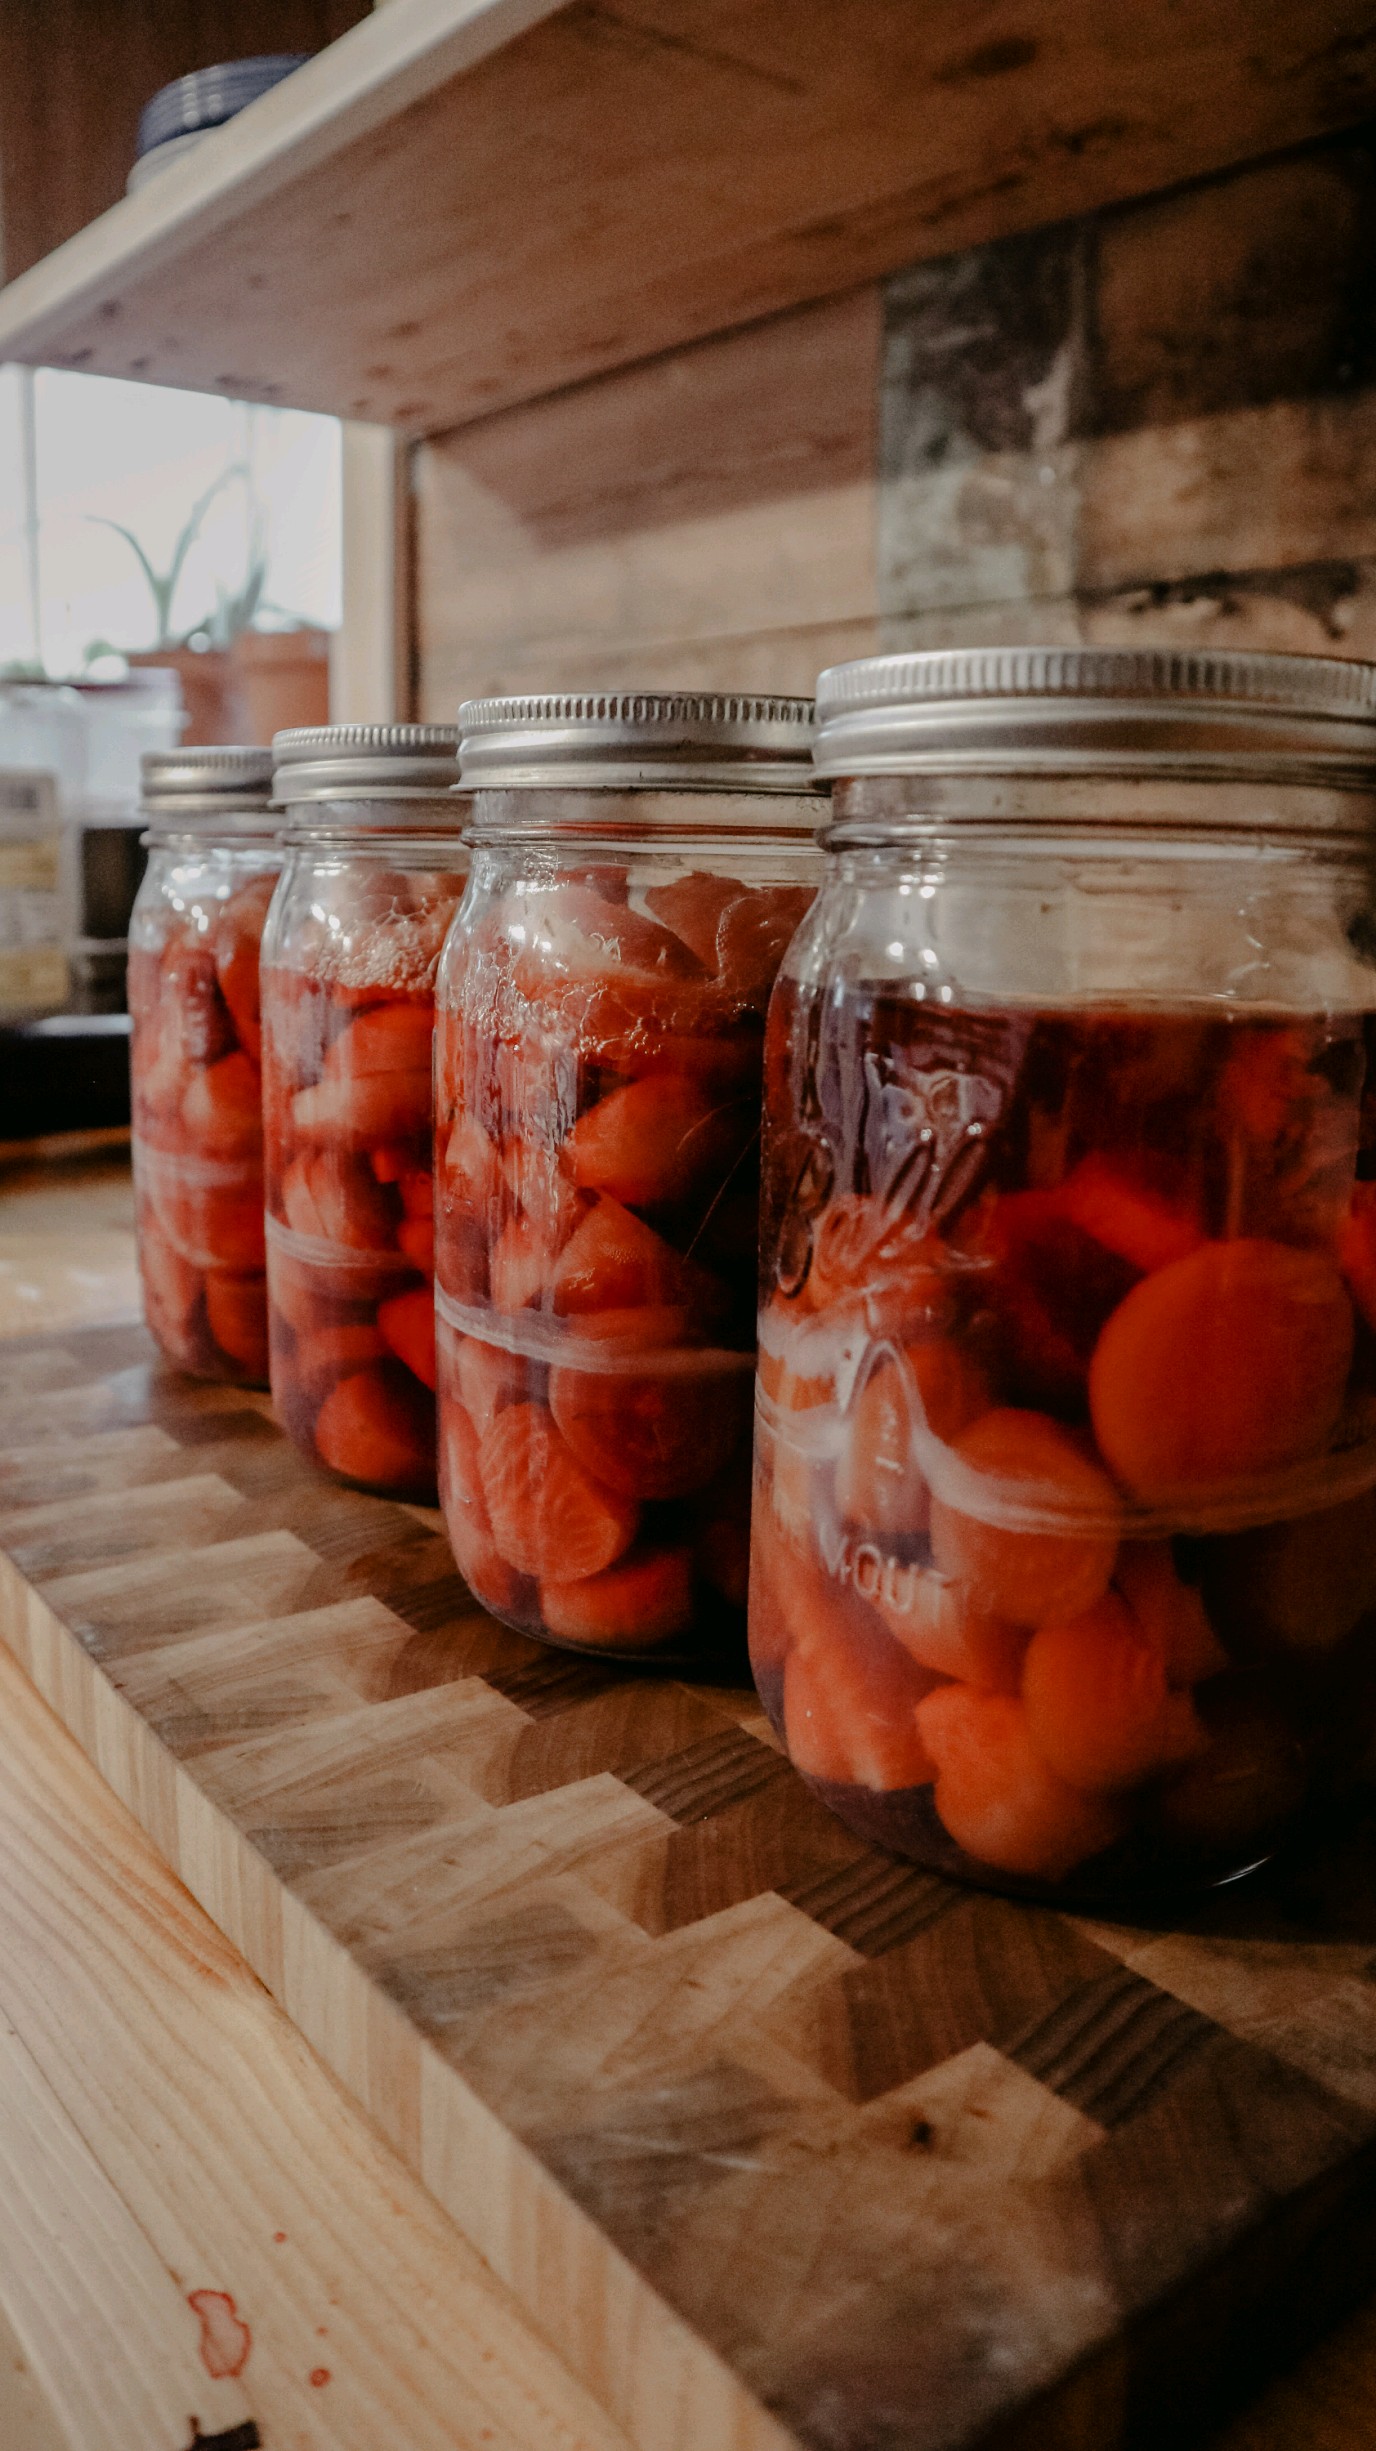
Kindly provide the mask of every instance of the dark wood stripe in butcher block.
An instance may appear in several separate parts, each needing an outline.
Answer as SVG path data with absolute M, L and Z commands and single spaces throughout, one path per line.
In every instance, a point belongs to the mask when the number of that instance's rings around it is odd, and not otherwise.
M 121 1326 L 7 1347 L 0 1355 L 0 1632 L 181 1876 L 644 2451 L 1086 2451 L 1188 2440 L 1265 2361 L 1368 2277 L 1376 2225 L 1376 1930 L 1370 1830 L 1271 1885 L 1214 1900 L 1183 1927 L 1125 1928 L 967 1892 L 864 1846 L 810 1797 L 782 1757 L 751 1691 L 692 1685 L 547 1651 L 493 1623 L 459 1581 L 435 1517 L 332 1487 L 283 1443 L 263 1397 L 190 1383 L 160 1366 L 142 1332 Z

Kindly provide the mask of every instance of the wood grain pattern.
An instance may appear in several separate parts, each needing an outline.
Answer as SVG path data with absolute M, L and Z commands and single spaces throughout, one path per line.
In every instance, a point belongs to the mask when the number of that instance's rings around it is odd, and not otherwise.
M 898 267 L 1194 177 L 1362 119 L 1376 95 L 1376 38 L 1363 0 L 1147 0 L 1105 11 L 1098 0 L 987 0 L 975 22 L 962 0 L 584 0 L 398 0 L 226 132 L 24 276 L 0 311 L 4 354 L 310 407 L 429 433 L 879 276 Z
M 1021 2441 L 1094 2447 L 1188 2436 L 1363 2282 L 1376 2223 L 1376 1959 L 1368 1839 L 1265 1890 L 1216 1901 L 1181 1934 L 1145 1933 L 1005 1905 L 873 1854 L 820 1812 L 763 1736 L 753 1695 L 635 1678 L 538 1647 L 495 1626 L 466 1594 L 430 1519 L 312 1481 L 254 1404 L 162 1373 L 141 1336 L 121 1328 L 11 1349 L 0 1361 L 0 1632 L 176 1869 L 638 2445 L 652 2451 L 806 2443 L 822 2451 L 940 2451 Z M 45 1450 L 85 1531 L 79 1565 L 35 1488 Z
M 416 613 L 417 683 L 427 716 L 450 721 L 462 697 L 507 689 L 610 686 L 759 688 L 810 693 L 820 665 L 876 646 L 876 423 L 880 338 L 879 293 L 867 288 L 478 423 L 419 447 L 414 462 L 418 547 Z
M 249 2429 L 250 2405 L 241 2386 L 228 2378 L 233 2352 L 218 2376 L 209 2373 L 200 2353 L 200 2321 L 17 2036 L 0 2027 L 0 2181 L 6 2212 L 0 2227 L 0 2298 L 36 2383 L 72 2451 L 184 2451 L 195 2424 L 207 2435 Z
M 879 592 L 886 644 L 917 647 L 1036 639 L 1050 643 L 1210 645 L 1361 655 L 1376 654 L 1376 534 L 1369 477 L 1376 395 L 1369 270 L 1376 225 L 1376 147 L 1368 128 L 1165 195 L 910 270 L 886 285 L 878 504 Z
M 341 431 L 341 617 L 330 639 L 330 718 L 333 723 L 387 723 L 410 719 L 411 528 L 406 454 L 389 428 L 346 422 Z
M 74 2451 L 70 2438 L 39 2383 L 11 2323 L 0 2308 L 0 2436 L 9 2451 Z
M 416 2179 L 403 2170 L 85 1760 L 8 1653 L 0 1653 L 0 1858 L 0 2164 L 6 2187 L 0 2235 L 0 2443 L 18 2451 L 189 2451 L 189 2412 L 253 2414 L 267 2451 L 628 2451 L 624 2434 L 576 2383 Z M 203 2288 L 231 2298 L 252 2339 L 240 2382 L 210 2384 L 186 2296 Z M 130 2406 L 146 2375 L 177 2382 L 174 2432 L 134 2424 Z M 35 2330 L 65 2423 L 37 2390 L 16 2322 L 26 2344 Z

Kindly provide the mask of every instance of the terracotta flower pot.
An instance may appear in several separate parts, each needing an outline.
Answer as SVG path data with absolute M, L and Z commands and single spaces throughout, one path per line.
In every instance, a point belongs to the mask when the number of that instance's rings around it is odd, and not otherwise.
M 201 652 L 185 647 L 170 647 L 128 655 L 127 661 L 132 668 L 171 670 L 177 674 L 187 715 L 187 727 L 183 735 L 184 746 L 203 746 L 257 739 L 242 729 L 245 712 L 240 674 L 226 650 L 210 649 Z
M 236 737 L 246 743 L 269 744 L 276 731 L 293 727 L 324 725 L 329 722 L 329 634 L 321 629 L 303 628 L 289 632 L 242 632 L 229 651 L 237 687 L 243 728 Z
M 290 632 L 243 632 L 228 650 L 173 647 L 129 655 L 130 666 L 170 669 L 178 674 L 188 718 L 183 745 L 269 744 L 276 730 L 329 722 L 329 632 L 307 626 Z

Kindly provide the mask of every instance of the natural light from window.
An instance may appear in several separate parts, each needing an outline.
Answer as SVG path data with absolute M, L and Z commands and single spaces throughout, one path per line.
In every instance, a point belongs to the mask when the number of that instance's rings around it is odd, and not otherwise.
M 239 628 L 337 627 L 340 616 L 340 429 L 335 419 L 97 377 L 0 367 L 0 674 L 18 669 L 64 678 L 108 671 L 110 656 L 184 642 L 224 645 Z M 151 568 L 151 580 L 128 537 L 136 539 Z

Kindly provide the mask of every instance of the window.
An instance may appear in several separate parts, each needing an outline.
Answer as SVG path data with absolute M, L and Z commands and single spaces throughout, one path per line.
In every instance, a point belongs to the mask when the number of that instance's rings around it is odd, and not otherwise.
M 89 376 L 8 366 L 0 370 L 0 669 L 22 667 L 65 678 L 110 668 L 103 658 L 203 636 L 223 644 L 237 627 L 337 626 L 340 614 L 340 432 L 335 419 Z M 135 537 L 162 588 L 156 590 L 131 544 L 112 522 Z

